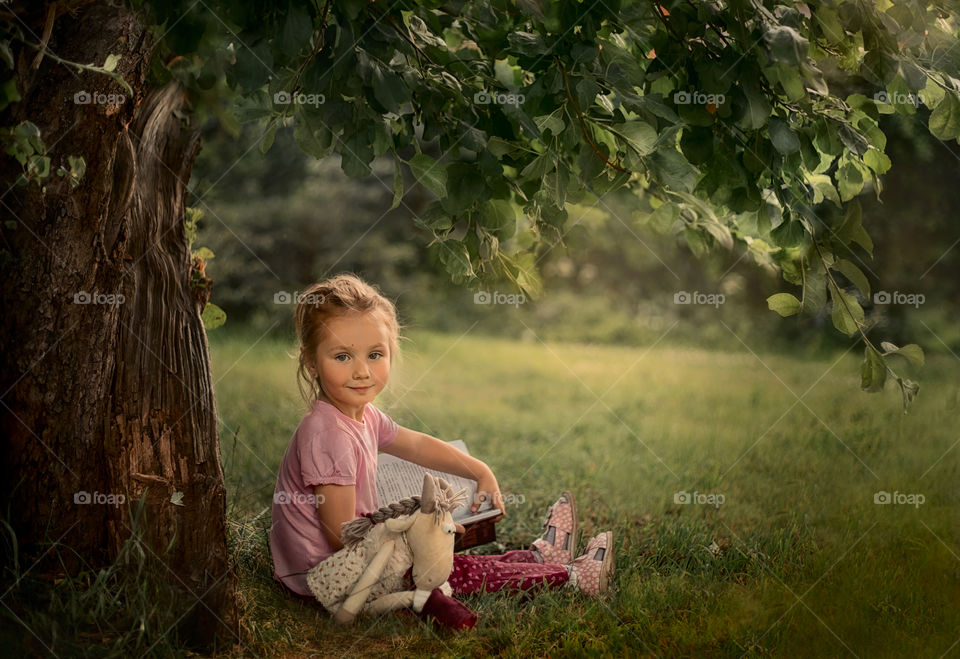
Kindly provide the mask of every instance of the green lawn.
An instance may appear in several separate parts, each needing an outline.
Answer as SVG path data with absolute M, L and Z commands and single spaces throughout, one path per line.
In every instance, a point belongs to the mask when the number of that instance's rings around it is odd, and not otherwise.
M 610 595 L 598 602 L 564 590 L 527 598 L 503 593 L 464 598 L 481 619 L 474 630 L 456 635 L 395 614 L 345 630 L 335 627 L 319 609 L 286 599 L 274 583 L 266 536 L 277 465 L 305 408 L 295 387 L 294 344 L 213 333 L 211 346 L 232 532 L 231 547 L 240 566 L 246 650 L 270 656 L 365 656 L 370 654 L 521 655 L 646 654 L 664 656 L 936 656 L 960 654 L 960 552 L 958 548 L 958 406 L 960 394 L 953 357 L 933 359 L 915 375 L 924 386 L 908 417 L 901 415 L 898 389 L 871 396 L 858 391 L 860 348 L 827 360 L 795 359 L 784 355 L 718 352 L 660 345 L 637 348 L 525 342 L 414 332 L 378 404 L 401 424 L 446 439 L 461 439 L 494 469 L 504 493 L 517 495 L 497 530 L 503 547 L 487 546 L 485 551 L 524 547 L 539 533 L 545 508 L 567 487 L 578 497 L 583 538 L 608 528 L 615 532 L 618 568 Z M 923 505 L 875 505 L 877 491 L 924 495 Z M 723 505 L 675 504 L 677 492 L 723 495 Z

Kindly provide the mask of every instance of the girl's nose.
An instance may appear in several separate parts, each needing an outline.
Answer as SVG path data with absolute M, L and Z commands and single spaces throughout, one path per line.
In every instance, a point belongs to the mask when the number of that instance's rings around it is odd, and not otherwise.
M 369 376 L 370 371 L 365 361 L 361 360 L 355 360 L 355 377 L 361 378 L 365 378 Z

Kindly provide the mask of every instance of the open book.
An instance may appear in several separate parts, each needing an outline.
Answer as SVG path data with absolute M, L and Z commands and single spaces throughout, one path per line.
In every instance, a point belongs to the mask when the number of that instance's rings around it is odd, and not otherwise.
M 421 493 L 424 473 L 428 473 L 446 480 L 456 492 L 462 489 L 466 490 L 466 504 L 453 511 L 452 516 L 454 521 L 463 525 L 468 531 L 458 541 L 457 549 L 462 549 L 495 540 L 494 522 L 502 516 L 500 510 L 493 507 L 492 501 L 484 501 L 476 513 L 472 513 L 470 509 L 477 491 L 477 481 L 434 470 L 429 470 L 411 462 L 386 454 L 381 453 L 378 458 L 377 481 L 377 494 L 380 507 Z M 461 440 L 456 440 L 448 443 L 469 456 L 466 444 Z

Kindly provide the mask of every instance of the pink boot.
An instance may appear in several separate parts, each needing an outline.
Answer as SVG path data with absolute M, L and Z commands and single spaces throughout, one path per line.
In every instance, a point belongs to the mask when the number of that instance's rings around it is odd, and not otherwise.
M 595 596 L 606 592 L 615 567 L 613 540 L 613 532 L 603 532 L 590 539 L 584 554 L 579 557 L 569 566 L 570 578 L 569 583 L 574 585 L 587 595 Z
M 532 542 L 533 548 L 541 554 L 544 563 L 567 565 L 571 563 L 575 549 L 577 528 L 577 516 L 576 505 L 572 492 L 564 491 L 561 497 L 550 507 L 544 526 L 544 534 Z

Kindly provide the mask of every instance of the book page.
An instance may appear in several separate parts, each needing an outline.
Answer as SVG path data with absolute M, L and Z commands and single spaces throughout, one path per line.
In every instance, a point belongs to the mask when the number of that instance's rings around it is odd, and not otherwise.
M 499 510 L 493 508 L 491 501 L 484 501 L 476 513 L 471 513 L 470 508 L 477 491 L 476 481 L 440 471 L 426 469 L 414 463 L 386 454 L 380 454 L 378 458 L 377 481 L 377 493 L 379 505 L 384 506 L 402 499 L 421 494 L 424 474 L 429 473 L 436 477 L 444 478 L 452 487 L 455 492 L 466 488 L 466 504 L 452 511 L 454 520 L 462 524 L 468 524 L 499 515 Z M 462 440 L 456 440 L 448 443 L 469 456 L 469 451 Z

